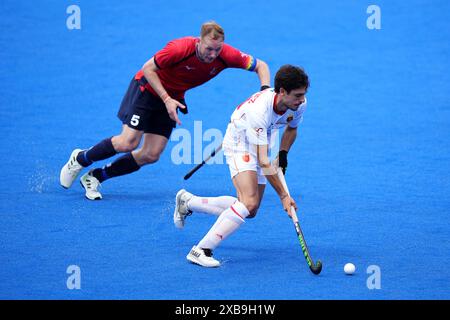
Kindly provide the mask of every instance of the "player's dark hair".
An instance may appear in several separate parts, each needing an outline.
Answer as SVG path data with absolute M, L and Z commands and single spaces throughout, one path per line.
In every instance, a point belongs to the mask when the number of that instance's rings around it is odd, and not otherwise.
M 296 66 L 290 65 L 283 65 L 277 72 L 275 76 L 275 92 L 279 93 L 281 88 L 285 89 L 288 93 L 294 89 L 303 88 L 308 89 L 310 84 L 308 76 L 305 71 L 301 68 Z
M 200 31 L 201 38 L 203 38 L 207 35 L 211 34 L 213 39 L 215 40 L 220 39 L 225 40 L 224 30 L 223 29 L 219 24 L 214 21 L 208 21 L 203 24 L 201 28 L 201 33 Z

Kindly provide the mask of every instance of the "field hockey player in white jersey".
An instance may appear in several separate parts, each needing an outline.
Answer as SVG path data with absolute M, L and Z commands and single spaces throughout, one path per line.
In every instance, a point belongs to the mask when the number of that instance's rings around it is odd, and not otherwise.
M 174 222 L 177 227 L 182 228 L 185 222 L 185 218 L 193 212 L 200 212 L 215 215 L 219 218 L 199 243 L 192 248 L 186 258 L 191 262 L 206 267 L 220 267 L 220 262 L 213 257 L 212 253 L 220 244 L 224 240 L 233 233 L 244 223 L 245 219 L 255 217 L 263 196 L 267 179 L 277 193 L 284 209 L 289 216 L 291 206 L 297 209 L 295 201 L 286 192 L 277 174 L 279 165 L 285 174 L 287 166 L 287 154 L 297 136 L 297 126 L 301 122 L 306 106 L 306 93 L 309 86 L 309 78 L 302 68 L 291 65 L 284 65 L 277 72 L 275 78 L 275 89 L 269 88 L 256 93 L 236 108 L 231 117 L 222 146 L 229 168 L 232 181 L 237 193 L 237 198 L 229 196 L 211 197 L 204 197 L 196 196 L 183 189 L 176 194 L 176 207 L 174 213 Z M 277 159 L 272 164 L 269 158 L 269 150 L 271 135 L 274 131 L 286 127 L 280 142 L 280 149 Z

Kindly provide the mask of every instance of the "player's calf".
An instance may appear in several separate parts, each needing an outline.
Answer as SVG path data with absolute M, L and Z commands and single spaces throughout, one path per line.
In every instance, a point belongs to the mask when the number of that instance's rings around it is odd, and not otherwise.
M 193 249 L 200 248 L 204 251 L 209 250 L 205 253 L 210 253 L 212 256 L 212 251 L 219 246 L 221 242 L 227 238 L 232 234 L 245 222 L 244 220 L 249 214 L 249 212 L 245 206 L 245 205 L 238 201 L 237 201 L 223 212 L 205 236 Z M 191 251 L 186 258 L 190 261 L 204 266 L 209 266 L 207 262 L 202 264 L 202 255 L 198 256 L 197 260 Z

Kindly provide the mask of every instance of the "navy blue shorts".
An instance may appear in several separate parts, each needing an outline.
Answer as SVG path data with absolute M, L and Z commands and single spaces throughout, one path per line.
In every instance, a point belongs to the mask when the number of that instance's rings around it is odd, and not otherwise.
M 141 86 L 145 85 L 145 80 L 138 81 L 133 78 L 123 99 L 117 116 L 122 122 L 124 124 L 133 129 L 163 136 L 169 139 L 172 131 L 176 126 L 176 122 L 170 119 L 165 105 L 162 100 L 146 90 L 141 90 Z M 185 100 L 179 101 L 185 105 Z

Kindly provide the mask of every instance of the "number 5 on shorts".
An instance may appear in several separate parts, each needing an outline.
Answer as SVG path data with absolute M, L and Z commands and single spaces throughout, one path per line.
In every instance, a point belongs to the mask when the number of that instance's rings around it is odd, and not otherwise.
M 133 114 L 132 119 L 131 117 L 130 123 L 131 125 L 137 127 L 139 123 L 140 117 L 139 115 Z

